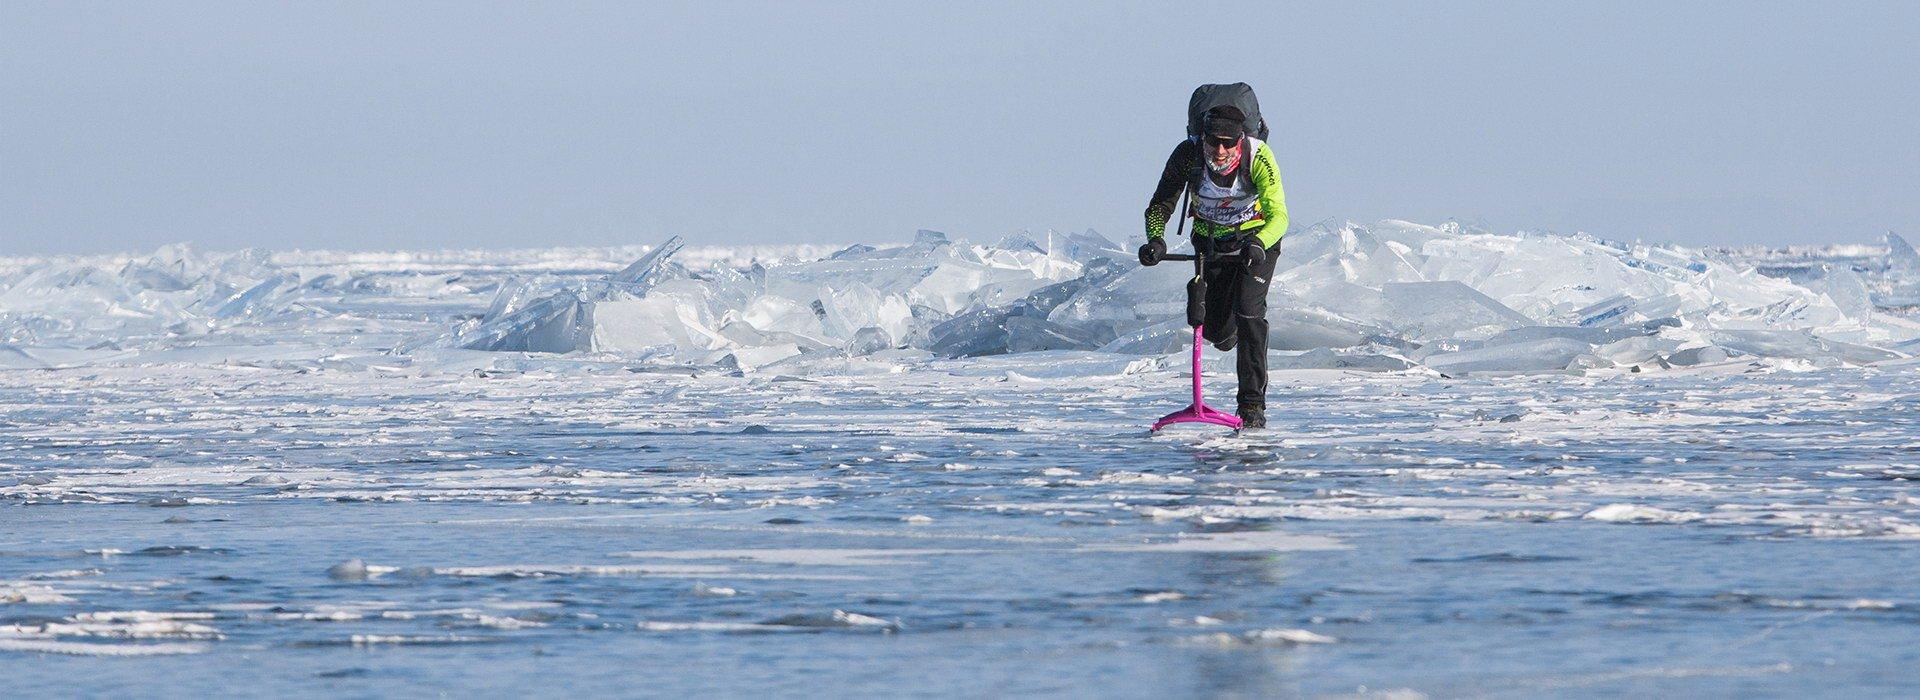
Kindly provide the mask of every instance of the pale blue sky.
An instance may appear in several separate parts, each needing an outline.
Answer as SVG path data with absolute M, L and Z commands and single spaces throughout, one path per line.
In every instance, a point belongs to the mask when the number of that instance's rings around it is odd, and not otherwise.
M 213 248 L 428 248 L 650 243 L 677 232 L 696 242 L 900 242 L 922 227 L 989 241 L 1016 229 L 1097 229 L 1119 241 L 1138 237 L 1145 199 L 1182 128 L 1187 94 L 1199 82 L 1248 80 L 1263 98 L 1295 221 L 1457 218 L 1501 230 L 1546 229 L 1698 244 L 1868 242 L 1887 229 L 1920 233 L 1920 3 L 1420 2 L 1223 5 L 1197 12 L 1193 3 L 297 3 L 39 3 L 0 3 L 0 254 L 145 250 L 182 239 Z

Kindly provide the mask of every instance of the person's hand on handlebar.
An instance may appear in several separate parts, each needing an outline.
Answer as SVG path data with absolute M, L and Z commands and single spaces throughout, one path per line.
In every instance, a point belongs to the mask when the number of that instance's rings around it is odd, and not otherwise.
M 1256 266 L 1263 264 L 1267 258 L 1267 252 L 1258 238 L 1251 235 L 1245 235 L 1241 248 L 1245 253 L 1247 265 Z
M 1139 248 L 1138 255 L 1140 263 L 1144 266 L 1154 266 L 1163 259 L 1166 253 L 1166 245 L 1162 237 L 1154 237 Z

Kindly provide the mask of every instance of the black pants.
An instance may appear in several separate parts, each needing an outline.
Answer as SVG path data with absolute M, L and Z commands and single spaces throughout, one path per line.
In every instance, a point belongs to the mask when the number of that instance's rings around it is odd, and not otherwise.
M 1203 337 L 1209 342 L 1217 344 L 1230 337 L 1237 337 L 1238 407 L 1264 408 L 1268 384 L 1267 363 L 1269 323 L 1266 317 L 1268 292 L 1279 252 L 1277 243 L 1262 264 L 1249 266 L 1241 255 L 1209 260 L 1203 269 L 1207 292 Z M 1235 241 L 1215 241 L 1203 236 L 1195 236 L 1196 246 L 1215 246 L 1215 253 L 1229 253 L 1239 250 Z

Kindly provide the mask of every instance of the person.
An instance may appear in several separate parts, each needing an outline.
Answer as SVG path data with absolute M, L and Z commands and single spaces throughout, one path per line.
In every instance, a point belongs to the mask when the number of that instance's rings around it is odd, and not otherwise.
M 1264 428 L 1268 341 L 1267 294 L 1288 220 L 1280 176 L 1270 145 L 1246 132 L 1244 113 L 1234 106 L 1218 106 L 1206 112 L 1199 139 L 1183 140 L 1171 153 L 1145 213 L 1148 242 L 1138 250 L 1142 265 L 1156 265 L 1166 253 L 1165 230 L 1181 192 L 1188 192 L 1196 250 L 1215 254 L 1203 268 L 1207 291 L 1203 337 L 1221 351 L 1237 349 L 1237 413 L 1246 428 Z

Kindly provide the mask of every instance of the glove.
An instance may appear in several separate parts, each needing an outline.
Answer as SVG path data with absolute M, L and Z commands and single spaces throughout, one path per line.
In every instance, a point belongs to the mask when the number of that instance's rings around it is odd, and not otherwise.
M 1144 266 L 1153 266 L 1162 260 L 1166 252 L 1166 245 L 1163 239 L 1157 237 L 1151 239 L 1139 248 L 1138 255 L 1140 263 Z
M 1263 265 L 1267 258 L 1267 252 L 1258 239 L 1253 237 L 1249 236 L 1244 243 L 1242 247 L 1247 260 L 1247 264 L 1251 266 Z

